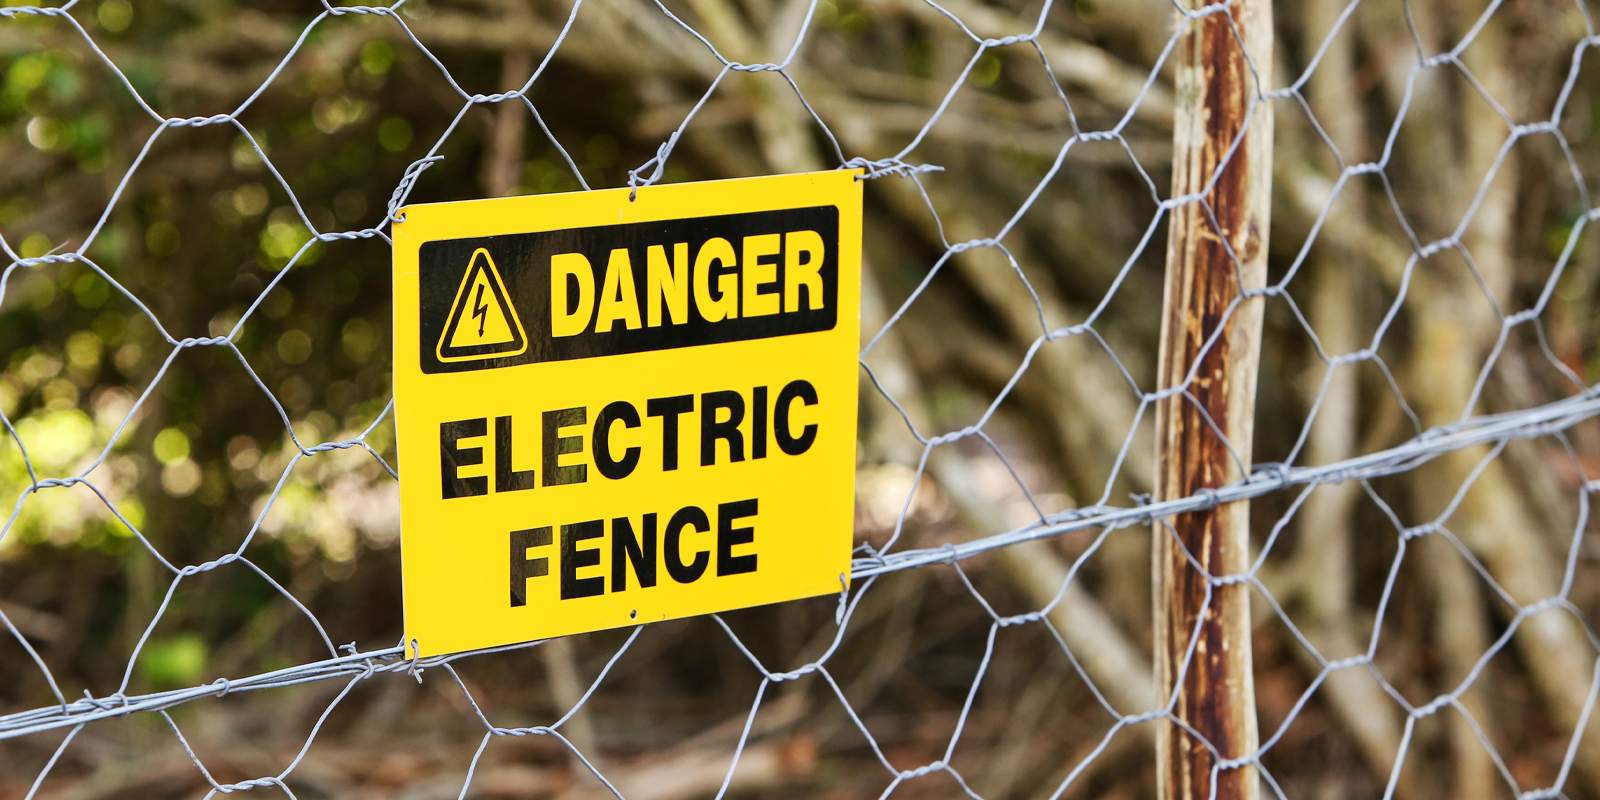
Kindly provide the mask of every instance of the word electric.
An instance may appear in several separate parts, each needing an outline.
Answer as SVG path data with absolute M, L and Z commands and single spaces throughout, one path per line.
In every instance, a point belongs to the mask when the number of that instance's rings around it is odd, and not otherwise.
M 778 391 L 775 405 L 768 406 L 768 386 L 755 387 L 747 398 L 736 390 L 701 393 L 697 404 L 694 394 L 651 399 L 642 404 L 656 429 L 637 445 L 622 440 L 626 431 L 645 427 L 637 405 L 621 399 L 607 404 L 592 419 L 586 406 L 544 411 L 539 415 L 542 485 L 547 487 L 588 482 L 588 463 L 572 463 L 570 456 L 589 456 L 600 475 L 613 481 L 627 478 L 638 469 L 645 444 L 658 452 L 661 472 L 677 471 L 683 446 L 680 423 L 684 417 L 698 416 L 697 450 L 699 467 L 716 466 L 720 452 L 724 463 L 767 458 L 769 441 L 787 456 L 803 456 L 817 439 L 818 424 L 794 422 L 796 406 L 816 406 L 819 398 L 811 382 L 795 379 Z M 481 496 L 490 492 L 489 475 L 466 476 L 462 469 L 484 464 L 483 446 L 464 446 L 465 441 L 488 436 L 489 418 L 481 417 L 439 423 L 441 499 Z M 539 485 L 539 469 L 517 469 L 514 415 L 494 416 L 492 489 L 496 492 L 524 491 Z
M 409 206 L 395 229 L 395 419 L 404 475 L 401 485 L 403 589 L 407 646 L 413 656 L 430 656 L 833 593 L 847 583 L 852 535 L 859 331 L 861 185 L 852 171 L 822 173 L 624 190 Z

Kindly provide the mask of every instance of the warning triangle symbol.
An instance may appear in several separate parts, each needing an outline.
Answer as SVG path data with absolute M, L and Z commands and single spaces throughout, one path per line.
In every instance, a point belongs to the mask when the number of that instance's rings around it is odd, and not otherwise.
M 527 340 L 522 326 L 491 256 L 485 248 L 479 248 L 473 253 L 458 290 L 436 349 L 438 360 L 447 362 L 519 355 L 527 349 Z

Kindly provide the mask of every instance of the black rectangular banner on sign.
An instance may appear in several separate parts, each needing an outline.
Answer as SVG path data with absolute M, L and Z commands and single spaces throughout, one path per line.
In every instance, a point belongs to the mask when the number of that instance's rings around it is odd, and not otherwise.
M 816 207 L 425 242 L 419 251 L 421 367 L 428 374 L 489 369 L 535 363 L 642 352 L 831 330 L 838 322 L 838 208 Z

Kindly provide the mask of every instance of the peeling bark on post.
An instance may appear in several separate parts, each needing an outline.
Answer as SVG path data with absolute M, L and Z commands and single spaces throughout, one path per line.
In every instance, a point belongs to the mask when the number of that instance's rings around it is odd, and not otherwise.
M 1265 285 L 1271 183 L 1272 114 L 1269 102 L 1252 103 L 1261 88 L 1270 88 L 1272 25 L 1270 0 L 1234 0 L 1225 10 L 1188 21 L 1177 54 L 1173 197 L 1204 193 L 1206 204 L 1192 203 L 1174 209 L 1170 225 L 1158 379 L 1163 389 L 1181 385 L 1193 370 L 1187 392 L 1159 402 L 1156 415 L 1157 463 L 1155 499 L 1168 501 L 1244 478 L 1251 456 L 1263 300 L 1258 296 L 1233 307 L 1242 290 Z M 1177 691 L 1173 715 L 1194 733 L 1169 720 L 1157 723 L 1158 794 L 1162 800 L 1253 799 L 1258 796 L 1258 775 L 1251 765 L 1219 771 L 1213 795 L 1212 774 L 1218 763 L 1207 743 L 1224 759 L 1247 757 L 1259 747 L 1252 674 L 1248 584 L 1214 586 L 1207 604 L 1208 580 L 1186 557 L 1185 550 L 1213 577 L 1241 573 L 1249 568 L 1248 502 L 1236 502 L 1171 518 L 1153 529 L 1155 654 L 1159 697 L 1168 702 Z M 1227 326 L 1201 359 L 1202 350 L 1223 323 Z

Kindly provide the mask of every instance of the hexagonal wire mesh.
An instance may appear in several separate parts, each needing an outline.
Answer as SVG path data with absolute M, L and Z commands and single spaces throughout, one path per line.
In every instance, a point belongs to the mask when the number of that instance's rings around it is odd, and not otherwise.
M 981 797 L 952 762 L 1003 629 L 1023 625 L 1045 629 L 1102 709 L 1107 728 L 1053 786 L 1052 799 L 1072 790 L 1111 745 L 1174 715 L 1139 690 L 1150 669 L 1084 585 L 1082 568 L 1121 530 L 1153 526 L 1163 536 L 1173 515 L 1278 493 L 1293 495 L 1263 538 L 1249 573 L 1204 576 L 1210 587 L 1247 581 L 1262 612 L 1298 642 L 1312 678 L 1252 753 L 1219 753 L 1220 769 L 1256 768 L 1272 793 L 1285 794 L 1264 761 L 1315 696 L 1376 698 L 1395 718 L 1369 722 L 1369 760 L 1389 766 L 1384 797 L 1407 791 L 1402 769 L 1418 724 L 1438 713 L 1459 713 L 1511 792 L 1527 797 L 1561 797 L 1583 750 L 1600 744 L 1589 727 L 1600 680 L 1599 643 L 1583 609 L 1570 599 L 1582 559 L 1590 493 L 1597 489 L 1568 434 L 1600 410 L 1600 396 L 1548 343 L 1544 317 L 1587 228 L 1599 216 L 1562 123 L 1589 51 L 1600 43 L 1586 5 L 1574 6 L 1582 27 L 1558 98 L 1547 118 L 1520 120 L 1476 77 L 1466 54 L 1503 8 L 1491 1 L 1447 51 L 1429 52 L 1406 10 L 1416 58 L 1396 80 L 1406 92 L 1376 161 L 1353 163 L 1302 92 L 1363 1 L 1342 6 L 1291 83 L 1254 92 L 1285 114 L 1303 113 L 1333 163 L 1328 178 L 1280 178 L 1278 188 L 1304 207 L 1303 238 L 1273 283 L 1248 295 L 1288 313 L 1325 369 L 1287 456 L 1226 487 L 1159 503 L 1142 494 L 1119 506 L 1117 488 L 1148 486 L 1149 412 L 1166 394 L 1144 383 L 1098 326 L 1174 210 L 1200 197 L 1164 197 L 1125 131 L 1139 114 L 1171 114 L 1161 76 L 1182 35 L 1230 3 L 1175 9 L 1174 27 L 1143 78 L 1094 73 L 1104 66 L 1047 27 L 1053 4 L 1046 1 L 1028 26 L 987 6 L 918 1 L 959 29 L 970 50 L 963 67 L 901 148 L 889 155 L 859 153 L 828 123 L 838 99 L 794 74 L 818 14 L 819 0 L 799 3 L 775 24 L 782 61 L 741 64 L 725 21 L 696 9 L 705 31 L 656 0 L 645 11 L 692 35 L 701 49 L 676 55 L 701 62 L 709 84 L 648 160 L 626 174 L 636 192 L 660 182 L 685 133 L 723 92 L 737 72 L 759 76 L 758 125 L 777 130 L 815 125 L 817 149 L 840 168 L 854 168 L 925 209 L 944 249 L 891 314 L 869 285 L 863 381 L 897 420 L 915 466 L 885 541 L 861 544 L 826 647 L 790 670 L 763 663 L 721 617 L 715 622 L 761 676 L 715 795 L 729 792 L 769 691 L 810 675 L 821 680 L 883 769 L 883 797 L 922 775 L 946 772 L 969 797 Z M 465 90 L 417 32 L 429 19 L 407 20 L 405 0 L 390 7 L 325 5 L 261 84 L 233 111 L 189 118 L 166 117 L 98 42 L 75 0 L 59 7 L 12 6 L 0 10 L 6 24 L 43 17 L 71 29 L 158 125 L 121 178 L 94 227 L 76 244 L 25 257 L 16 242 L 0 240 L 7 257 L 0 302 L 19 276 L 79 264 L 107 282 L 153 325 L 170 350 L 96 457 L 68 472 L 36 465 L 29 433 L 3 418 L 28 474 L 1 535 L 11 536 L 25 507 L 42 493 L 91 492 L 171 577 L 162 602 L 129 655 L 120 684 L 108 695 L 68 698 L 28 634 L 0 606 L 0 620 L 43 675 L 58 703 L 0 717 L 0 739 L 68 731 L 25 795 L 34 798 L 78 733 L 95 722 L 158 713 L 209 786 L 206 795 L 275 787 L 288 795 L 323 723 L 358 685 L 385 676 L 450 675 L 482 725 L 482 742 L 461 775 L 459 796 L 467 797 L 484 750 L 498 737 L 556 738 L 612 792 L 624 795 L 564 732 L 644 630 L 634 629 L 574 704 L 550 723 L 504 728 L 456 671 L 455 663 L 547 643 L 408 661 L 400 648 L 336 647 L 314 613 L 246 554 L 297 463 L 339 450 L 362 449 L 398 479 L 368 438 L 391 418 L 392 402 L 352 439 L 319 443 L 299 439 L 290 413 L 237 346 L 238 337 L 279 282 L 319 243 L 381 238 L 470 111 L 505 104 L 526 106 L 583 189 L 589 184 L 528 98 L 561 48 L 600 0 L 575 1 L 550 46 L 518 88 L 486 95 Z M 311 233 L 230 329 L 208 337 L 178 337 L 123 280 L 88 255 L 145 155 L 172 129 L 229 126 L 248 142 Z M 320 227 L 241 118 L 319 31 L 359 16 L 389 24 L 444 78 L 460 107 L 431 148 L 396 177 L 383 220 L 372 227 L 342 231 Z M 235 549 L 215 559 L 186 565 L 169 560 L 104 487 L 101 470 L 175 360 L 192 347 L 229 350 L 272 404 L 296 450 Z M 989 617 L 987 642 L 943 752 L 926 763 L 903 763 L 884 749 L 829 667 L 869 589 L 898 572 L 927 568 L 952 570 Z M 941 208 L 923 182 L 942 167 L 910 162 L 974 77 L 1000 49 L 1021 50 L 1037 60 L 1071 128 L 1033 188 L 995 231 L 959 242 L 973 224 L 946 225 L 956 207 Z M 130 692 L 140 654 L 180 585 L 212 570 L 246 570 L 263 579 L 316 627 L 328 657 L 243 677 L 143 694 Z M 1096 304 L 1076 320 L 1032 284 L 1007 241 L 1078 149 L 1097 143 L 1120 149 L 1150 195 L 1152 214 Z M 971 422 L 939 433 L 908 368 L 899 325 L 937 278 L 978 250 L 999 254 L 965 272 L 986 291 L 1013 298 L 1005 325 L 1033 328 L 1025 355 Z M 1393 684 L 1377 658 L 1404 561 L 1423 542 L 1445 542 L 1486 589 L 1503 622 L 1450 692 L 1419 700 Z M 1394 527 L 1384 536 L 1394 548 L 1370 621 L 1293 619 L 1261 575 L 1268 558 L 1300 515 L 1330 513 L 1319 489 L 1338 487 L 1346 509 L 1363 495 Z M 1391 186 L 1389 169 L 1416 91 L 1429 90 L 1440 72 L 1456 73 L 1492 111 L 1496 152 L 1448 235 L 1425 242 Z M 1503 275 L 1487 274 L 1472 253 L 1474 223 L 1494 198 L 1496 180 L 1517 143 L 1541 136 L 1557 143 L 1583 208 L 1558 244 L 1536 301 L 1510 307 Z M 1032 370 L 1049 370 L 1050 392 L 1120 394 L 1110 410 L 1089 421 L 1116 457 L 1098 468 L 1104 490 L 1094 501 L 1052 511 L 1031 491 L 1028 465 L 1012 463 L 1013 446 L 992 422 Z M 277 773 L 231 783 L 215 779 L 167 710 L 225 695 L 319 681 L 343 681 L 292 758 Z M 1401 317 L 1419 291 L 1449 298 L 1443 315 L 1492 332 L 1456 420 L 1427 429 L 1380 352 L 1392 336 L 1426 348 L 1429 322 Z M 1525 786 L 1463 699 L 1499 653 L 1516 648 L 1570 740 L 1549 783 Z M 1560 444 L 1574 473 L 1576 513 L 1559 559 L 1503 534 L 1516 515 L 1492 508 L 1511 489 L 1495 471 L 1510 444 L 1540 437 Z M 1301 267 L 1327 250 L 1380 263 L 1391 295 L 1369 340 L 1324 341 L 1289 289 L 1305 282 Z M 1327 414 L 1349 414 L 1342 382 L 1364 366 L 1375 369 L 1412 434 L 1387 449 L 1317 449 L 1317 427 Z M 1569 397 L 1481 415 L 1484 395 L 1512 337 L 1531 329 L 1543 358 L 1570 383 Z M 937 547 L 897 548 L 922 481 L 932 479 L 986 535 Z M 961 567 L 969 558 L 1005 553 L 1036 568 L 1014 573 L 1043 585 L 1045 602 L 1020 615 L 998 612 Z M 1441 512 L 1409 525 L 1373 483 L 1432 463 L 1450 464 L 1456 488 Z M 1379 233 L 1361 228 L 1324 242 L 1341 194 L 1359 181 L 1377 181 L 1408 247 L 1384 249 Z M 1066 86 L 1097 80 L 1123 91 L 1123 107 L 1104 130 L 1081 130 Z M 1052 573 L 1037 543 L 1077 532 L 1087 534 L 1070 563 Z M 1485 521 L 1458 535 L 1450 523 L 1466 503 Z M 1026 507 L 1033 518 L 1020 526 L 1001 512 L 999 496 Z M 980 466 L 1012 485 L 984 494 Z M 806 169 L 820 156 L 802 151 L 781 166 Z M 768 101 L 778 89 L 799 99 L 792 109 Z M 1453 253 L 1466 267 L 1449 274 L 1437 264 Z M 1490 499 L 1474 499 L 1474 486 L 1492 480 Z M 1067 82 L 1055 71 L 1074 58 Z

